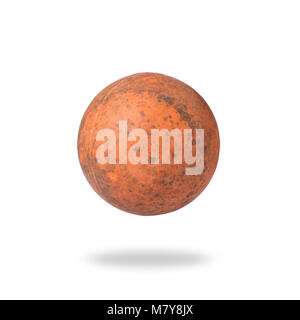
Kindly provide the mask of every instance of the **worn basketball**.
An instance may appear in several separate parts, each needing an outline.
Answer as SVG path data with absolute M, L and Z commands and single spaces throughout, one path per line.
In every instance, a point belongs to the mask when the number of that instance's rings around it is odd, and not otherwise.
M 112 205 L 124 211 L 141 215 L 156 215 L 171 212 L 183 207 L 193 200 L 203 191 L 210 181 L 217 166 L 220 142 L 217 124 L 213 114 L 206 102 L 196 91 L 184 83 L 176 79 L 165 75 L 154 73 L 139 73 L 121 79 L 109 85 L 96 96 L 87 109 L 81 121 L 78 138 L 78 151 L 80 163 L 84 174 L 89 183 L 99 196 Z

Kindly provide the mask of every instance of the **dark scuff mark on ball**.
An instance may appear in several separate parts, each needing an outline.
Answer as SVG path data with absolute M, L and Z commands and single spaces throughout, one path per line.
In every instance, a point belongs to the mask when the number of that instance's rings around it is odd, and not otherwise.
M 157 99 L 158 99 L 159 102 L 164 101 L 169 105 L 172 105 L 173 104 L 175 99 L 171 97 L 163 95 L 164 94 L 160 94 Z
M 181 121 L 185 121 L 189 124 L 190 128 L 194 129 L 195 128 L 195 124 L 193 120 L 191 118 L 190 114 L 186 111 L 187 109 L 186 105 L 182 104 L 177 104 L 175 105 L 174 106 L 175 110 L 178 112 L 180 117 Z

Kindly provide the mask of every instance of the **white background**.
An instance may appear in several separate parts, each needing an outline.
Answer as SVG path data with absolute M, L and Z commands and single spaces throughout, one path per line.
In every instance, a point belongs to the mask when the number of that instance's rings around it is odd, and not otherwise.
M 255 299 L 300 298 L 299 134 L 300 82 L 300 5 L 297 1 L 139 1 L 0 1 L 0 89 L 0 139 L 1 143 L 0 192 L 0 298 L 54 299 L 215 299 Z M 164 73 L 186 82 L 206 99 L 217 119 L 221 138 L 221 150 L 218 168 L 209 186 L 194 202 L 176 212 L 156 217 L 141 217 L 119 211 L 102 200 L 91 188 L 82 174 L 77 155 L 77 135 L 81 117 L 93 97 L 108 84 L 124 76 L 145 71 Z

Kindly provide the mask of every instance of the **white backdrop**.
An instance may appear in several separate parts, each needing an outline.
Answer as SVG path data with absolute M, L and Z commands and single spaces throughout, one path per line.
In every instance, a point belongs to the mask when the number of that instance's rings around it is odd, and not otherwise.
M 0 298 L 13 298 L 154 299 L 222 299 L 300 298 L 299 133 L 300 84 L 299 1 L 153 1 L 2 1 L 0 5 L 0 84 L 1 88 L 0 101 L 1 164 L 0 171 Z M 218 167 L 210 185 L 193 203 L 173 213 L 152 217 L 141 217 L 119 211 L 102 200 L 90 187 L 82 174 L 77 155 L 77 135 L 81 117 L 93 97 L 111 82 L 128 75 L 146 71 L 167 74 L 187 83 L 200 93 L 209 104 L 218 122 L 221 140 L 221 149 Z

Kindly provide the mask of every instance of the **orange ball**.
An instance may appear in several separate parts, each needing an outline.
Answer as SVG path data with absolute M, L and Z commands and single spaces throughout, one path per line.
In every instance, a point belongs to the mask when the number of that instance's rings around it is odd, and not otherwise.
M 117 208 L 132 213 L 142 215 L 156 215 L 171 212 L 184 206 L 196 198 L 207 186 L 213 175 L 217 164 L 220 144 L 217 123 L 209 107 L 202 97 L 193 89 L 179 80 L 165 75 L 154 73 L 139 73 L 121 79 L 113 83 L 100 92 L 90 104 L 81 121 L 78 138 L 78 151 L 81 167 L 88 181 L 94 190 L 105 200 Z

